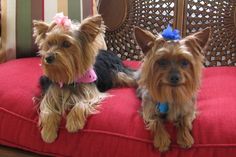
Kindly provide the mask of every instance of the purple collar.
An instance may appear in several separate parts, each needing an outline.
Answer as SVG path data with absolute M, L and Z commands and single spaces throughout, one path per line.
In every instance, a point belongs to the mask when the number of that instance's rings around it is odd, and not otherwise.
M 90 68 L 90 70 L 89 68 L 83 76 L 76 79 L 75 78 L 75 83 L 91 83 L 97 80 L 97 76 L 93 68 Z M 61 88 L 62 88 L 64 84 L 63 82 L 59 82 L 60 89 Z

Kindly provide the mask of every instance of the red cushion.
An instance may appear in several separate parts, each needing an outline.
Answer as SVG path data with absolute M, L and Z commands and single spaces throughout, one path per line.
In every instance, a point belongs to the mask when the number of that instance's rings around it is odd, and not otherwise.
M 108 92 L 113 96 L 106 99 L 102 104 L 100 109 L 100 113 L 90 117 L 85 128 L 77 133 L 68 133 L 62 124 L 59 133 L 59 138 L 53 144 L 47 144 L 42 141 L 37 123 L 38 117 L 37 110 L 37 106 L 33 104 L 32 97 L 40 95 L 40 90 L 38 86 L 38 79 L 42 72 L 39 66 L 39 58 L 29 58 L 10 61 L 0 66 L 0 144 L 21 148 L 42 154 L 61 156 L 100 157 L 128 157 L 132 156 L 139 157 L 156 157 L 161 156 L 159 152 L 153 148 L 150 132 L 145 129 L 143 121 L 138 112 L 140 105 L 140 101 L 135 96 L 135 89 L 129 88 L 113 89 Z M 172 136 L 173 141 L 170 150 L 166 154 L 172 156 L 198 156 L 217 157 L 236 156 L 236 81 L 236 67 L 215 67 L 205 69 L 204 72 L 201 90 L 198 97 L 198 105 L 199 114 L 194 122 L 193 131 L 195 142 L 192 148 L 187 150 L 179 148 L 175 141 L 175 128 L 171 125 L 167 125 L 168 130 Z M 139 62 L 134 62 L 127 61 L 126 64 L 135 67 L 139 67 Z

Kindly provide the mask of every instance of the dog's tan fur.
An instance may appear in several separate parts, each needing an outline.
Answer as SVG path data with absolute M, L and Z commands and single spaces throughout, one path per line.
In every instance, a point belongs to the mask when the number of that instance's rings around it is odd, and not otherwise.
M 68 29 L 62 27 L 53 22 L 50 24 L 40 21 L 34 21 L 34 35 L 36 38 L 36 43 L 40 50 L 40 54 L 42 62 L 42 68 L 44 73 L 53 83 L 43 96 L 40 105 L 40 112 L 39 121 L 42 128 L 41 133 L 42 138 L 45 142 L 50 143 L 54 141 L 57 137 L 58 128 L 61 120 L 62 115 L 66 115 L 66 129 L 70 132 L 75 132 L 84 127 L 88 116 L 96 112 L 97 104 L 106 97 L 106 94 L 99 92 L 95 84 L 85 83 L 77 84 L 73 91 L 68 87 L 60 87 L 58 82 L 62 82 L 66 85 L 72 84 L 75 80 L 75 78 L 82 76 L 88 69 L 93 67 L 98 50 L 103 42 L 100 40 L 104 33 L 105 27 L 102 19 L 100 15 L 96 15 L 83 20 L 81 24 L 75 23 Z M 49 55 L 54 55 L 56 59 L 55 63 L 49 65 L 44 59 Z
M 148 129 L 150 129 L 154 137 L 153 145 L 161 151 L 167 151 L 171 142 L 169 135 L 165 129 L 163 122 L 167 120 L 174 123 L 177 128 L 177 142 L 182 148 L 190 148 L 194 142 L 194 140 L 190 132 L 192 129 L 192 123 L 195 118 L 196 109 L 195 102 L 197 92 L 200 86 L 202 69 L 202 65 L 204 58 L 203 51 L 207 44 L 210 34 L 210 29 L 208 28 L 186 37 L 178 41 L 166 41 L 161 35 L 155 36 L 149 32 L 136 27 L 135 30 L 135 38 L 145 55 L 143 63 L 137 77 L 139 86 L 138 91 L 137 89 L 138 96 L 142 98 L 142 116 L 146 124 Z M 168 102 L 169 110 L 165 119 L 160 118 L 160 114 L 156 108 L 156 102 Z M 181 79 L 177 86 L 173 86 L 169 84 L 169 76 L 173 68 L 180 73 Z M 163 67 L 159 65 L 160 60 L 168 61 L 169 64 Z M 183 61 L 188 63 L 188 66 L 184 67 L 180 65 Z

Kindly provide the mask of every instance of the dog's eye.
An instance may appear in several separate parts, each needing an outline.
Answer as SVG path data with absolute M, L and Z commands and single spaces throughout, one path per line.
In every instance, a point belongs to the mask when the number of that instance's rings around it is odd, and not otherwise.
M 62 43 L 62 47 L 65 48 L 69 48 L 71 45 L 71 43 L 67 41 L 63 41 Z
M 169 61 L 165 59 L 162 59 L 158 61 L 158 65 L 161 67 L 166 67 L 169 63 Z
M 182 60 L 180 63 L 182 67 L 187 67 L 189 64 L 190 63 L 186 60 Z

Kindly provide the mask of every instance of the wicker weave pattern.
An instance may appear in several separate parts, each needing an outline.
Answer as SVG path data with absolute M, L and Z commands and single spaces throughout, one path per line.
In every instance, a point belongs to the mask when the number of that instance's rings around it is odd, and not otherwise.
M 134 39 L 133 30 L 133 26 L 138 26 L 154 33 L 155 34 L 160 31 L 167 26 L 168 23 L 174 23 L 174 9 L 175 5 L 174 0 L 130 0 L 130 4 L 128 7 L 128 14 L 126 19 L 122 26 L 118 29 L 114 31 L 107 31 L 105 39 L 109 50 L 116 52 L 120 58 L 124 59 L 133 60 L 142 60 L 142 54 Z
M 212 38 L 206 53 L 206 59 L 205 66 L 223 66 L 227 65 L 236 66 L 236 0 L 160 0 L 125 0 L 128 4 L 128 11 L 125 19 L 122 25 L 118 28 L 111 31 L 108 30 L 106 34 L 106 42 L 109 49 L 117 53 L 119 57 L 123 59 L 140 60 L 142 59 L 142 53 L 141 51 L 135 42 L 133 35 L 133 27 L 138 26 L 150 31 L 155 34 L 160 32 L 170 23 L 176 28 L 180 29 L 183 37 L 204 28 L 211 26 L 212 28 Z
M 224 0 L 211 0 L 207 1 L 203 0 L 189 0 L 187 3 L 187 9 L 186 16 L 187 14 L 186 26 L 184 29 L 187 35 L 191 33 L 206 27 L 207 26 L 211 26 L 212 30 L 212 38 L 207 50 L 206 57 L 207 58 L 206 65 L 209 66 L 236 65 L 236 16 L 236 1 Z

